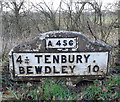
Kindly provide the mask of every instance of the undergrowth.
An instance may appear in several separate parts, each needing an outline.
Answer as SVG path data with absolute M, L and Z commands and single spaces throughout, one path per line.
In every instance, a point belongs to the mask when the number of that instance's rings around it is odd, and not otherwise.
M 100 100 L 104 101 L 102 100 L 106 101 L 104 100 L 111 101 L 118 101 L 120 102 L 120 75 L 116 75 L 116 76 L 111 75 L 110 78 L 106 78 L 106 79 L 102 81 L 102 84 L 101 81 L 98 80 L 94 81 L 94 84 L 84 89 L 82 96 L 82 99 L 89 100 Z
M 70 91 L 66 86 L 66 85 L 62 83 L 58 83 L 60 84 L 53 82 L 55 81 L 49 80 L 45 80 L 44 85 L 43 86 L 39 85 L 38 88 L 30 91 L 29 96 L 31 96 L 33 100 L 76 100 L 77 98 L 77 94 L 74 92 L 70 92 Z
M 4 80 L 4 78 L 2 78 L 1 81 L 2 85 L 3 83 L 3 88 L 5 88 L 4 93 L 5 94 L 9 97 L 10 96 L 12 97 L 11 100 L 23 100 L 21 101 L 28 100 L 36 100 L 34 101 L 42 100 L 46 100 L 50 101 L 55 100 L 77 100 L 77 93 L 75 92 L 70 91 L 68 87 L 65 85 L 63 81 L 58 81 L 56 82 L 52 80 L 49 80 L 47 79 L 42 82 L 32 82 L 34 83 L 26 82 L 21 82 L 23 83 L 17 82 L 15 83 L 9 80 Z

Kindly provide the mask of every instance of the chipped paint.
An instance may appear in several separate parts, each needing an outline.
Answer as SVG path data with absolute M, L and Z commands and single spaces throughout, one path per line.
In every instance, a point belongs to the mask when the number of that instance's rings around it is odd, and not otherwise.
M 11 75 L 11 77 L 13 77 L 13 73 L 12 74 L 11 72 L 13 72 L 14 69 L 13 66 L 13 60 L 11 56 L 12 56 L 12 52 L 16 53 L 19 52 L 34 52 L 34 51 L 47 53 L 51 53 L 66 52 L 66 53 L 73 52 L 73 53 L 78 52 L 90 52 L 92 51 L 97 52 L 101 51 L 106 52 L 111 51 L 112 47 L 109 45 L 102 43 L 93 41 L 88 38 L 83 34 L 81 32 L 65 31 L 52 31 L 48 32 L 39 34 L 40 35 L 36 37 L 30 41 L 20 44 L 16 46 L 11 50 L 9 54 L 10 62 L 10 68 L 9 66 Z M 62 48 L 64 49 L 59 48 L 55 49 L 46 49 L 45 44 L 45 39 L 49 37 L 57 38 L 60 37 L 64 38 L 69 37 L 73 37 L 71 38 L 77 37 L 77 48 L 75 49 L 70 49 Z M 100 70 L 104 72 L 100 72 L 94 75 L 103 74 L 101 75 L 105 74 L 105 75 L 107 74 L 106 67 L 107 66 L 103 66 Z M 83 71 L 83 75 L 87 75 L 89 74 L 85 72 L 87 71 Z M 17 76 L 19 76 L 18 71 L 15 72 Z M 81 78 L 79 77 L 80 78 L 76 78 L 73 80 L 78 80 Z M 104 61 L 100 61 L 101 65 Z M 76 67 L 78 68 L 79 71 L 80 69 L 80 67 Z M 33 79 L 34 78 L 29 78 L 29 80 Z M 94 74 L 90 74 L 88 75 L 92 75 Z M 30 61 L 29 65 L 31 63 Z M 106 54 L 105 56 L 107 56 Z M 73 75 L 75 75 L 74 73 Z M 28 81 L 28 78 L 27 79 Z M 39 81 L 39 78 L 38 79 Z
M 27 52 L 29 53 L 24 52 L 18 53 L 13 53 L 14 65 L 15 76 L 70 76 L 77 75 L 75 76 L 88 75 L 103 75 L 103 72 L 106 73 L 107 73 L 108 54 L 108 52 L 82 52 L 58 53 L 41 53 Z M 40 73 L 38 75 L 38 67 L 42 69 L 39 70 Z M 97 66 L 99 67 L 94 67 Z M 28 68 L 29 66 L 29 70 Z M 37 71 L 36 69 L 37 67 Z M 99 69 L 96 69 L 97 68 Z

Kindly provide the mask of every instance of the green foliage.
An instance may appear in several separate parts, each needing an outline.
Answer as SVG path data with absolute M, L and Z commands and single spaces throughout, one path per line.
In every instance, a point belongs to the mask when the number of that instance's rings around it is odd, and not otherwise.
M 0 81 L 3 87 L 4 91 L 4 93 L 2 93 L 7 95 L 6 98 L 16 100 L 20 100 L 24 101 L 25 100 L 36 100 L 34 101 L 43 100 L 50 100 L 48 101 L 53 100 L 77 100 L 77 93 L 75 92 L 71 92 L 67 86 L 62 82 L 61 81 L 56 82 L 52 80 L 49 80 L 47 79 L 42 82 L 33 82 L 33 85 L 31 81 L 31 85 L 28 85 L 29 82 L 25 83 L 27 82 L 21 82 L 23 83 L 16 82 L 16 83 L 11 81 L 8 77 L 9 76 L 1 76 Z
M 16 100 L 19 100 L 19 97 L 15 94 L 16 93 L 12 91 L 11 87 L 7 87 L 7 89 L 8 89 L 10 94 L 14 96 Z
M 77 98 L 77 93 L 73 92 L 74 93 L 70 92 L 70 91 L 66 86 L 62 84 L 63 85 L 58 84 L 51 80 L 47 80 L 45 81 L 43 86 L 39 85 L 38 88 L 30 91 L 29 96 L 31 96 L 33 100 L 76 100 Z
M 108 101 L 112 100 L 117 101 L 115 100 L 120 101 L 120 75 L 114 77 L 112 76 L 108 79 L 104 80 L 102 84 L 101 83 L 100 81 L 96 80 L 94 83 L 94 85 L 90 86 L 86 89 L 84 89 L 84 91 L 82 95 L 83 97 L 83 99 L 94 100 L 110 100 Z

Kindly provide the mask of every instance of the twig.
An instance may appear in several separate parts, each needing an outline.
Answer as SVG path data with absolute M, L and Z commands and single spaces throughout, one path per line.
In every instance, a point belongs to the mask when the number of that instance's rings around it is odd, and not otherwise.
M 87 24 L 90 32 L 95 39 L 96 41 L 97 39 L 97 38 L 94 34 L 89 24 L 88 20 L 87 19 Z

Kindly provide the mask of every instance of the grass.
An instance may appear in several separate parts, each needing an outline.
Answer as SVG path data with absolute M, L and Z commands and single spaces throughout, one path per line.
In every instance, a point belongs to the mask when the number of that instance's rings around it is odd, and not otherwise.
M 104 100 L 112 101 L 110 100 L 115 101 L 120 101 L 120 75 L 116 75 L 118 76 L 110 76 L 110 78 L 102 81 L 102 85 L 100 82 L 101 81 L 96 80 L 94 83 L 94 85 L 90 86 L 87 88 L 85 88 L 82 95 L 83 99 L 92 100 L 99 100 L 106 101 Z
M 77 100 L 77 93 L 75 92 L 70 91 L 68 87 L 64 84 L 65 83 L 60 81 L 56 82 L 52 80 L 49 80 L 47 79 L 42 82 L 31 83 L 31 85 L 27 85 L 29 84 L 25 82 L 21 83 L 18 82 L 14 83 L 8 79 L 9 80 L 5 80 L 1 79 L 1 83 L 2 83 L 4 87 L 3 86 L 4 90 L 4 94 L 8 95 L 7 96 L 7 98 L 12 97 L 12 99 L 17 100 L 23 101 L 26 100 L 32 100 L 36 101 L 41 100 L 46 100 L 50 101 L 55 100 Z
M 44 86 L 39 85 L 37 89 L 33 90 L 30 91 L 29 96 L 31 96 L 33 100 L 77 100 L 77 93 L 73 92 L 69 92 L 71 91 L 63 84 L 62 85 L 54 82 L 55 81 L 49 80 L 45 80 L 44 85 Z
M 65 84 L 63 81 L 57 81 L 55 82 L 54 80 L 48 79 L 45 80 L 45 79 L 41 82 L 22 82 L 15 82 L 11 81 L 9 77 L 7 76 L 2 76 L 2 78 L 0 78 L 0 80 L 3 86 L 3 93 L 7 95 L 8 97 L 10 96 L 15 100 L 22 100 L 20 101 L 29 100 L 35 100 L 33 101 L 44 100 L 50 101 L 59 100 L 77 100 L 77 96 L 79 94 L 74 91 L 71 91 Z M 117 75 L 111 75 L 107 77 L 103 80 L 95 80 L 93 84 L 87 86 L 83 85 L 81 86 L 85 89 L 80 93 L 82 93 L 81 96 L 83 100 L 93 100 L 97 101 L 99 100 L 106 101 L 104 100 L 111 101 L 120 101 L 120 76 L 119 74 Z M 30 83 L 31 83 L 31 85 L 27 84 Z
M 47 79 L 42 82 L 31 83 L 31 85 L 27 85 L 29 84 L 24 82 L 23 83 L 19 83 L 19 82 L 14 83 L 9 79 L 7 80 L 1 80 L 1 81 L 6 88 L 4 94 L 7 94 L 9 96 L 15 97 L 12 99 L 24 101 L 25 100 L 32 100 L 37 101 L 41 100 L 45 101 L 45 100 L 49 101 L 60 100 L 77 100 L 77 96 L 79 94 L 74 91 L 71 91 L 65 84 L 64 82 L 60 81 L 56 81 L 56 82 L 53 80 Z M 83 84 L 84 90 L 80 93 L 82 93 L 81 96 L 83 100 L 91 100 L 100 101 L 98 100 L 105 101 L 120 101 L 120 75 L 112 75 L 110 76 L 109 76 L 105 79 L 101 81 L 102 80 L 95 80 L 93 84 L 92 85 L 84 86 Z

